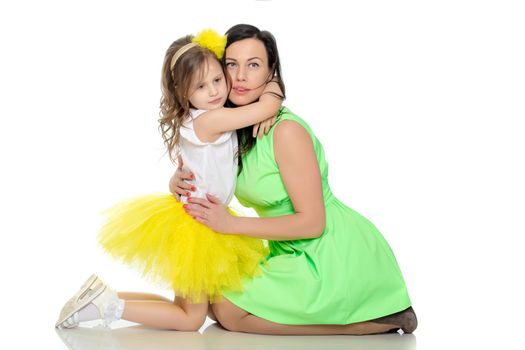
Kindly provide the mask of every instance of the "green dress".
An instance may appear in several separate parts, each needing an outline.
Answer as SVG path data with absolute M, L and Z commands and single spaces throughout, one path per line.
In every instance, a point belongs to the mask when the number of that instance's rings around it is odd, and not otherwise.
M 411 304 L 402 274 L 390 247 L 376 227 L 367 219 L 341 202 L 331 193 L 328 181 L 328 167 L 322 146 L 306 123 L 284 107 L 278 122 L 292 120 L 303 126 L 311 136 L 321 173 L 326 215 L 326 226 L 320 238 L 268 242 L 270 250 L 262 275 L 251 280 L 244 280 L 244 292 L 227 292 L 223 295 L 234 304 L 254 315 L 280 324 L 348 324 L 378 318 L 408 308 Z M 237 179 L 236 196 L 242 205 L 254 208 L 260 217 L 270 217 L 294 214 L 294 208 L 283 183 L 274 157 L 273 136 L 277 123 L 262 140 L 257 140 L 256 146 L 243 158 L 243 169 Z

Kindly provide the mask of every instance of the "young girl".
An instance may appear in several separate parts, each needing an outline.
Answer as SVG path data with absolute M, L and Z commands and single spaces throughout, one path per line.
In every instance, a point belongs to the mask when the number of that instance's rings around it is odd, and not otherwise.
M 185 196 L 180 204 L 171 194 L 152 194 L 139 197 L 120 203 L 106 212 L 107 220 L 98 237 L 103 248 L 114 257 L 138 268 L 146 278 L 173 289 L 176 295 L 174 302 L 157 296 L 133 293 L 117 293 L 110 289 L 96 276 L 92 275 L 62 309 L 55 327 L 70 328 L 77 326 L 79 322 L 101 318 L 107 323 L 122 318 L 154 327 L 181 330 L 199 330 L 208 312 L 208 304 L 219 300 L 223 291 L 242 291 L 241 279 L 256 275 L 267 252 L 262 240 L 238 235 L 221 235 L 204 226 L 186 213 Z M 211 193 L 225 204 L 229 203 L 234 193 L 237 170 L 237 154 L 238 142 L 234 130 L 261 122 L 276 115 L 282 103 L 281 90 L 269 74 L 263 94 L 258 102 L 245 107 L 229 109 L 222 107 L 228 98 L 229 87 L 220 61 L 227 39 L 208 29 L 196 37 L 186 36 L 176 41 L 168 48 L 163 65 L 160 129 L 172 162 L 180 155 L 185 169 L 191 169 L 195 176 L 192 183 L 196 197 L 205 198 L 204 193 Z

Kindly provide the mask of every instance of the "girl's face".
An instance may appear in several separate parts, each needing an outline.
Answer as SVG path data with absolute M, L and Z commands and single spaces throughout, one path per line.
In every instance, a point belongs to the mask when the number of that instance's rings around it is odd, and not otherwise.
M 253 38 L 248 38 L 236 42 L 230 45 L 226 50 L 225 62 L 227 71 L 232 83 L 232 88 L 229 95 L 229 100 L 238 106 L 246 105 L 255 101 L 261 96 L 266 84 L 271 78 L 271 71 L 268 65 L 268 59 L 266 49 L 264 45 L 260 40 Z
M 228 89 L 223 71 L 220 62 L 216 59 L 212 58 L 208 58 L 204 71 L 199 72 L 194 78 L 189 93 L 189 100 L 192 105 L 198 109 L 210 110 L 222 107 L 228 98 Z

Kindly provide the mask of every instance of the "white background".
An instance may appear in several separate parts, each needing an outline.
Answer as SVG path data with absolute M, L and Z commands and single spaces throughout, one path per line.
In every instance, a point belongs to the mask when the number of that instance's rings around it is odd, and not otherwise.
M 100 211 L 119 200 L 136 194 L 165 190 L 174 168 L 165 155 L 157 125 L 160 90 L 160 70 L 165 50 L 176 38 L 211 26 L 221 32 L 238 23 L 249 23 L 272 32 L 278 40 L 287 95 L 286 105 L 309 123 L 325 147 L 333 193 L 375 223 L 392 246 L 405 277 L 421 325 L 416 332 L 418 349 L 516 343 L 516 335 L 523 327 L 523 254 L 525 179 L 524 153 L 525 81 L 525 13 L 519 1 L 300 1 L 244 1 L 148 1 L 31 1 L 3 2 L 0 6 L 0 186 L 2 251 L 0 255 L 2 332 L 18 339 L 20 349 L 34 343 L 44 348 L 61 348 L 52 327 L 63 303 L 93 271 L 98 274 L 114 289 L 165 293 L 143 282 L 134 272 L 102 255 L 95 242 Z

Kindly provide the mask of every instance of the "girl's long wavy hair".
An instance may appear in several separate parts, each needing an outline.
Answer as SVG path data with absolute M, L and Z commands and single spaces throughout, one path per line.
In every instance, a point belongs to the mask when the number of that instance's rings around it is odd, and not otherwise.
M 160 110 L 159 129 L 171 161 L 175 164 L 177 163 L 177 158 L 180 153 L 180 129 L 182 125 L 190 116 L 190 108 L 193 108 L 189 100 L 191 92 L 192 84 L 196 79 L 201 79 L 206 72 L 205 71 L 208 58 L 217 59 L 215 55 L 209 50 L 198 45 L 190 49 L 181 55 L 177 60 L 175 66 L 171 70 L 171 64 L 173 56 L 184 46 L 192 42 L 193 36 L 189 35 L 174 41 L 166 51 L 162 68 L 161 86 L 162 96 L 160 102 Z
M 285 86 L 282 78 L 280 60 L 275 37 L 269 31 L 262 31 L 254 26 L 246 24 L 239 24 L 232 27 L 226 32 L 227 38 L 226 49 L 235 42 L 250 38 L 256 38 L 264 44 L 268 57 L 268 65 L 273 77 L 276 79 L 282 92 L 282 98 L 285 99 Z M 255 145 L 257 138 L 251 137 L 252 133 L 253 125 L 237 130 L 238 139 L 239 141 L 239 155 L 238 160 L 239 164 L 238 173 L 242 172 L 242 157 L 250 151 Z M 228 100 L 227 106 L 234 107 L 235 105 Z M 226 56 L 225 54 L 223 57 L 223 64 L 224 66 Z

